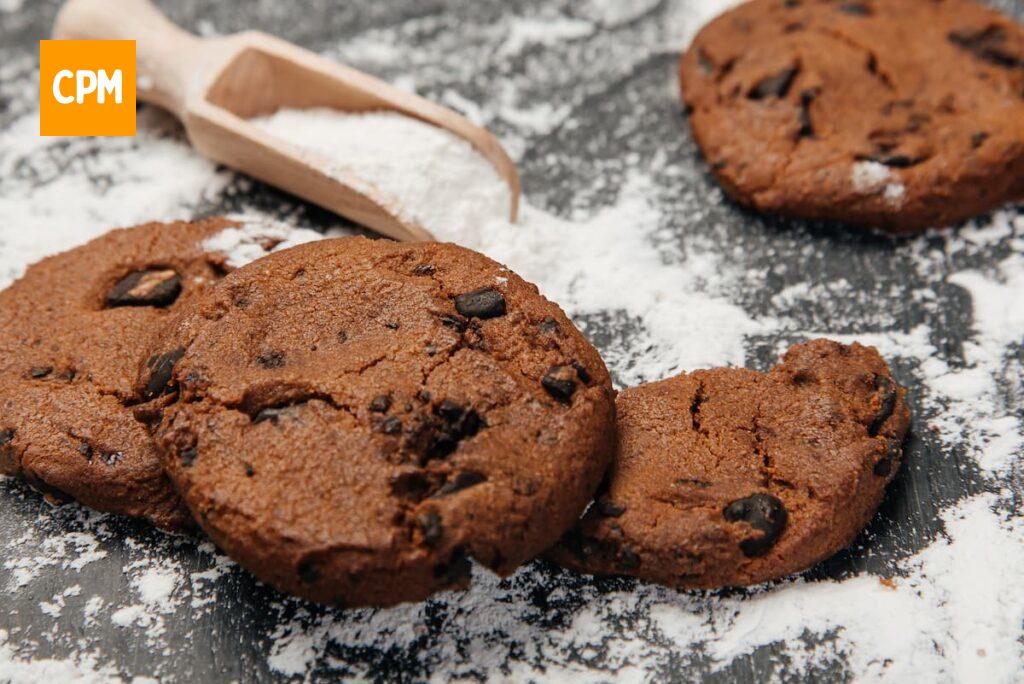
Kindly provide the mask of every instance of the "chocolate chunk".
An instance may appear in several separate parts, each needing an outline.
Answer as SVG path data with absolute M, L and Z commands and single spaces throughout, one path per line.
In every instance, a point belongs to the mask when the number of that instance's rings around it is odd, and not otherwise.
M 29 376 L 34 379 L 40 379 L 44 378 L 48 376 L 52 373 L 53 369 L 51 366 L 46 366 L 44 367 L 34 367 L 29 370 Z
M 748 91 L 747 98 L 755 100 L 761 100 L 769 97 L 782 98 L 787 95 L 799 71 L 799 67 L 788 67 L 773 75 L 764 78 L 756 84 Z
M 456 403 L 445 399 L 439 406 L 437 410 L 438 415 L 445 420 L 448 432 L 458 439 L 474 436 L 484 424 L 476 410 L 463 408 Z
M 987 132 L 982 131 L 974 133 L 971 137 L 971 142 L 972 148 L 976 149 L 980 147 L 990 136 Z
M 400 324 L 395 321 L 387 321 L 384 326 L 391 330 L 397 330 L 400 328 Z
M 168 392 L 173 391 L 173 386 L 171 382 L 175 365 L 184 355 L 185 349 L 181 347 L 157 356 L 151 360 L 151 373 L 144 391 L 144 399 L 149 400 Z
M 254 477 L 255 471 L 252 465 L 248 463 L 244 463 L 244 472 L 247 477 Z
M 443 528 L 441 518 L 436 509 L 430 508 L 417 516 L 416 522 L 420 529 L 425 543 L 430 546 L 435 546 L 441 539 L 443 535 Z
M 0 447 L 5 446 L 12 442 L 16 434 L 15 430 L 11 428 L 5 428 L 0 431 Z
M 441 419 L 443 424 L 434 426 L 434 431 L 428 442 L 425 454 L 427 459 L 443 458 L 454 452 L 462 439 L 476 435 L 484 424 L 483 420 L 475 410 L 465 408 L 453 401 L 446 399 L 435 409 L 435 414 Z
M 437 414 L 449 422 L 452 423 L 460 419 L 464 412 L 464 408 L 455 402 L 445 398 L 441 403 L 436 410 Z
M 430 440 L 425 452 L 425 456 L 427 460 L 443 458 L 453 453 L 458 448 L 458 440 L 450 434 L 446 432 L 442 432 L 434 435 L 434 437 Z
M 800 107 L 798 115 L 798 120 L 799 126 L 797 134 L 797 138 L 813 138 L 815 134 L 813 123 L 810 116 L 810 106 L 819 93 L 819 89 L 815 88 L 809 88 L 800 92 Z
M 550 369 L 546 375 L 542 378 L 541 383 L 545 390 L 554 398 L 558 401 L 565 404 L 570 404 L 571 400 L 576 388 L 576 382 L 572 379 L 573 369 L 566 366 L 555 366 Z
M 506 304 L 504 296 L 497 290 L 493 288 L 482 288 L 471 292 L 455 296 L 455 307 L 459 314 L 468 318 L 488 319 L 505 315 L 506 311 Z
M 197 451 L 195 447 L 188 447 L 182 450 L 179 455 L 180 460 L 183 467 L 191 467 L 194 463 L 197 456 Z
M 875 157 L 872 160 L 887 166 L 895 168 L 908 168 L 919 163 L 923 159 L 913 158 L 904 154 L 894 154 Z
M 402 422 L 393 416 L 389 416 L 380 423 L 380 431 L 385 434 L 390 435 L 397 435 L 401 434 L 402 428 Z
M 775 543 L 781 534 L 787 522 L 788 514 L 781 500 L 769 494 L 759 493 L 732 502 L 723 509 L 723 517 L 730 522 L 745 522 L 762 534 L 756 537 L 747 538 L 740 542 L 740 548 L 746 557 L 755 557 L 764 555 Z
M 436 267 L 431 264 L 420 264 L 413 269 L 413 274 L 420 276 L 426 276 L 433 275 L 436 271 Z
M 606 517 L 618 518 L 625 513 L 627 507 L 615 503 L 610 500 L 605 498 L 602 498 L 595 501 L 595 509 L 601 516 Z
M 577 361 L 572 362 L 572 366 L 576 371 L 577 376 L 581 382 L 588 385 L 591 381 L 591 375 L 584 366 Z
M 1007 33 L 1003 27 L 996 25 L 989 25 L 983 30 L 963 30 L 951 32 L 947 37 L 951 42 L 982 60 L 1004 68 L 1024 68 L 1024 56 L 1015 53 L 1006 45 L 1007 39 Z
M 868 427 L 868 434 L 873 437 L 877 435 L 885 423 L 893 413 L 895 408 L 898 396 L 896 384 L 889 377 L 878 375 L 875 379 L 875 388 L 879 397 L 879 407 L 878 411 Z
M 390 485 L 390 490 L 392 494 L 400 498 L 419 502 L 429 494 L 432 484 L 425 472 L 416 470 L 398 473 L 391 478 Z
M 298 564 L 297 573 L 300 581 L 306 584 L 311 584 L 319 580 L 321 576 L 321 572 L 315 561 L 311 559 L 305 559 Z
M 264 368 L 269 369 L 278 368 L 284 365 L 285 361 L 285 358 L 283 353 L 273 350 L 264 350 L 257 358 L 257 363 Z
M 181 279 L 174 270 L 155 268 L 135 271 L 122 278 L 107 294 L 106 303 L 107 307 L 141 306 L 168 307 L 177 299 L 181 291 Z
M 392 401 L 390 395 L 379 395 L 372 400 L 369 406 L 369 410 L 372 412 L 381 413 L 386 413 L 390 408 Z
M 483 425 L 483 420 L 476 411 L 471 409 L 466 411 L 463 417 L 455 427 L 458 435 L 462 438 L 471 437 L 477 434 L 479 430 Z
M 873 12 L 872 8 L 865 3 L 855 2 L 840 4 L 839 10 L 844 13 L 855 16 L 871 16 Z
M 437 492 L 437 496 L 444 496 L 450 494 L 469 488 L 487 481 L 487 476 L 482 473 L 474 471 L 460 471 L 455 477 L 444 484 Z

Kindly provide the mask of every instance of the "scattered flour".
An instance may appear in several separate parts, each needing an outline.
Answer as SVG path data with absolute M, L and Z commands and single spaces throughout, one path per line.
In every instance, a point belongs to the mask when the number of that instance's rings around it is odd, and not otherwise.
M 855 191 L 865 194 L 872 194 L 880 192 L 888 204 L 899 207 L 902 203 L 905 193 L 905 186 L 898 181 L 893 181 L 894 176 L 890 168 L 878 162 L 866 160 L 857 162 L 852 167 L 850 180 Z
M 235 653 L 240 640 L 265 655 L 266 672 L 310 681 L 335 668 L 353 678 L 381 676 L 378 663 L 398 653 L 415 677 L 604 681 L 669 679 L 680 663 L 733 677 L 729 669 L 765 649 L 777 667 L 765 680 L 848 678 L 864 681 L 1018 681 L 1022 659 L 1024 520 L 1012 504 L 1024 454 L 1021 419 L 1024 273 L 1024 212 L 1012 206 L 953 233 L 942 231 L 884 248 L 923 283 L 917 290 L 869 293 L 812 265 L 822 250 L 843 247 L 804 232 L 791 238 L 808 262 L 750 266 L 749 253 L 776 247 L 716 225 L 718 195 L 673 156 L 623 160 L 592 177 L 553 152 L 550 168 L 577 174 L 573 189 L 603 201 L 578 200 L 556 215 L 528 196 L 518 225 L 507 222 L 508 193 L 491 168 L 462 142 L 389 117 L 283 112 L 264 123 L 289 135 L 287 116 L 316 117 L 315 127 L 347 129 L 329 145 L 318 135 L 305 142 L 357 169 L 440 236 L 483 251 L 536 283 L 596 339 L 620 386 L 702 366 L 758 363 L 758 351 L 775 355 L 795 340 L 821 335 L 876 344 L 910 386 L 923 454 L 914 468 L 929 468 L 948 458 L 978 472 L 976 486 L 942 510 L 935 539 L 889 553 L 880 571 L 825 579 L 794 579 L 731 593 L 678 592 L 631 581 L 594 582 L 532 563 L 505 581 L 477 569 L 472 590 L 387 610 L 330 611 L 265 593 L 209 544 L 128 528 L 74 506 L 33 509 L 32 498 L 12 482 L 0 480 L 8 515 L 0 523 L 7 549 L 0 579 L 6 591 L 30 594 L 54 629 L 29 633 L 0 617 L 0 682 L 126 680 L 138 649 L 172 657 L 178 638 Z M 341 41 L 328 52 L 449 101 L 497 131 L 515 153 L 530 148 L 540 135 L 570 131 L 600 89 L 689 40 L 702 22 L 735 3 L 727 0 L 632 0 L 585 0 L 566 15 L 517 17 L 460 28 L 479 39 L 462 44 L 444 17 L 416 18 Z M 214 167 L 191 151 L 167 116 L 145 107 L 136 139 L 43 139 L 36 137 L 31 78 L 0 64 L 0 88 L 18 114 L 0 132 L 0 287 L 42 256 L 80 244 L 113 226 L 220 211 L 245 212 L 245 227 L 220 234 L 207 243 L 235 265 L 317 236 L 289 201 L 275 207 L 250 199 L 251 183 Z M 844 315 L 842 303 L 858 297 L 903 304 L 909 298 L 918 317 L 867 322 Z M 850 182 L 897 202 L 902 195 L 888 168 L 854 169 Z M 971 331 L 965 339 L 949 340 L 944 329 L 951 292 L 964 294 Z M 75 589 L 99 572 L 124 582 L 120 594 L 83 597 Z M 565 99 L 555 103 L 530 91 L 536 78 L 564 84 Z M 114 624 L 117 637 L 72 634 L 62 626 L 79 619 L 89 627 Z M 251 602 L 261 617 L 253 623 L 222 619 L 222 612 Z M 789 277 L 784 288 L 767 287 L 767 277 Z M 199 623 L 217 625 L 217 635 L 194 632 Z M 680 231 L 695 216 L 706 230 Z M 773 292 L 762 305 L 752 306 L 750 296 Z M 706 193 L 679 203 L 680 192 Z M 800 314 L 816 306 L 823 312 L 809 319 Z M 151 673 L 172 681 L 173 668 Z M 628 339 L 613 333 L 628 324 Z
M 580 10 L 584 16 L 594 21 L 600 22 L 605 27 L 614 27 L 633 21 L 656 8 L 661 0 L 584 0 L 580 5 Z
M 144 604 L 155 606 L 163 612 L 172 612 L 174 607 L 172 595 L 180 579 L 180 573 L 170 568 L 162 567 L 150 567 L 140 575 L 133 579 L 133 585 Z
M 58 682 L 69 684 L 108 684 L 122 681 L 113 667 L 101 664 L 96 654 L 82 654 L 74 659 L 66 660 L 43 658 L 32 659 L 19 657 L 15 648 L 10 645 L 8 631 L 0 630 L 0 680 L 8 684 L 37 684 L 41 682 Z
M 557 42 L 578 39 L 589 35 L 596 29 L 591 22 L 558 15 L 537 16 L 516 18 L 511 24 L 508 30 L 508 36 L 505 41 L 499 48 L 499 55 L 512 55 L 522 52 L 524 48 L 536 45 L 550 45 Z
M 226 255 L 229 267 L 237 268 L 269 254 L 325 237 L 323 233 L 297 227 L 265 216 L 250 214 L 231 214 L 226 217 L 241 224 L 239 228 L 228 228 L 208 238 L 202 245 L 207 251 Z

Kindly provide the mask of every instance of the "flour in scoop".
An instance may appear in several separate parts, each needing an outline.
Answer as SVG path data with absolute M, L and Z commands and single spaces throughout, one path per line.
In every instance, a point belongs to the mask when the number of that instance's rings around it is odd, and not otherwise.
M 306 109 L 282 109 L 270 116 L 253 119 L 254 123 L 273 135 L 300 148 L 314 159 L 327 160 L 329 174 L 349 182 L 352 175 L 386 195 L 394 203 L 387 207 L 405 221 L 413 220 L 434 234 L 509 215 L 510 191 L 491 164 L 466 141 L 443 129 L 400 114 L 384 112 L 354 114 L 326 108 Z

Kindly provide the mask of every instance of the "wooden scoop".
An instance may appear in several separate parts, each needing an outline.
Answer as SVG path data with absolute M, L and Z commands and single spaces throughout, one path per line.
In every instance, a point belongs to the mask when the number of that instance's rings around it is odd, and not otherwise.
M 285 108 L 327 107 L 347 112 L 392 111 L 438 126 L 470 142 L 496 169 L 510 187 L 512 221 L 517 217 L 520 187 L 517 169 L 495 137 L 455 112 L 417 96 L 399 90 L 385 82 L 263 33 L 249 32 L 203 40 L 176 27 L 147 0 L 69 0 L 60 11 L 54 29 L 54 38 L 87 40 L 112 39 L 137 40 L 138 99 L 168 108 L 182 121 L 190 141 L 200 153 L 398 240 L 433 240 L 429 232 L 416 222 L 395 216 L 399 201 L 352 174 L 330 173 L 332 162 L 277 138 L 247 120 Z

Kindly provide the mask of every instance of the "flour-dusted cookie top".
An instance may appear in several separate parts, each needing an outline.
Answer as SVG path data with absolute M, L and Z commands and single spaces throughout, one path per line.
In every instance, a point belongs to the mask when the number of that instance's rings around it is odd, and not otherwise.
M 138 390 L 147 399 L 166 392 L 169 402 L 155 433 L 169 475 L 198 522 L 225 551 L 264 581 L 314 600 L 349 605 L 383 605 L 422 598 L 439 589 L 466 586 L 471 558 L 504 575 L 554 542 L 577 519 L 599 483 L 614 445 L 614 399 L 609 377 L 601 358 L 560 310 L 519 277 L 484 256 L 450 244 L 409 245 L 353 238 L 304 245 L 262 259 L 229 275 L 172 331 L 142 370 Z
M 752 584 L 803 570 L 848 545 L 873 515 L 900 463 L 902 443 L 910 421 L 902 390 L 874 348 L 817 340 L 792 347 L 779 365 L 764 374 L 744 369 L 702 370 L 622 391 L 618 398 L 618 448 L 606 485 L 577 528 L 567 534 L 550 555 L 565 565 L 596 574 L 625 573 L 672 586 L 709 588 Z
M 756 210 L 806 218 L 835 220 L 901 232 L 946 225 L 990 209 L 1007 200 L 1024 197 L 1024 30 L 1010 19 L 968 0 L 754 0 L 720 16 L 701 31 L 680 61 L 681 84 L 694 135 L 716 177 L 731 196 Z
M 144 427 L 132 418 L 133 388 L 139 361 L 165 323 L 190 304 L 199 293 L 229 270 L 228 255 L 204 243 L 232 233 L 275 239 L 279 232 L 260 228 L 254 232 L 237 223 L 221 218 L 191 223 L 155 223 L 110 232 L 82 246 L 40 261 L 0 295 L 0 472 L 21 476 L 59 499 L 74 499 L 100 510 L 147 518 L 164 528 L 177 528 L 188 523 L 188 515 L 166 478 Z

